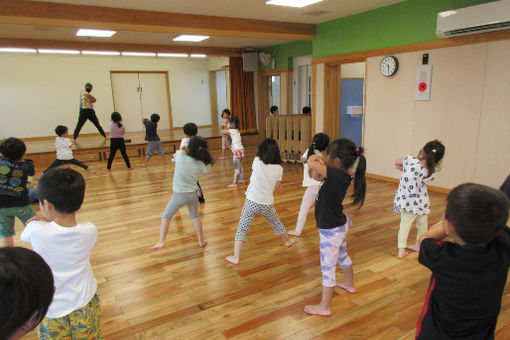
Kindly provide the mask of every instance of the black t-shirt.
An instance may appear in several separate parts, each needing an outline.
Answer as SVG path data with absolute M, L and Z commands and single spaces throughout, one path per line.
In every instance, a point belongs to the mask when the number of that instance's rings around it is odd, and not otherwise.
M 0 208 L 24 207 L 29 204 L 27 184 L 28 182 L 28 176 L 34 176 L 34 166 L 32 162 L 27 160 L 20 162 L 12 162 L 4 158 L 0 160 Z
M 419 257 L 419 262 L 432 271 L 432 276 L 422 314 L 418 322 L 416 339 L 455 339 L 472 340 L 494 339 L 494 333 L 501 304 L 501 299 L 507 278 L 510 260 L 510 229 L 506 228 L 493 241 L 481 246 L 460 246 L 451 242 L 443 242 L 432 239 L 424 239 L 421 245 Z
M 160 141 L 160 139 L 157 133 L 157 124 L 153 123 L 152 121 L 148 120 L 145 119 L 143 122 L 146 129 L 146 133 L 145 140 L 148 141 Z
M 346 222 L 346 218 L 343 212 L 342 202 L 346 194 L 346 192 L 351 182 L 351 176 L 347 173 L 339 169 L 327 166 L 327 176 L 322 185 L 315 203 L 315 216 L 318 229 L 332 229 L 344 225 Z

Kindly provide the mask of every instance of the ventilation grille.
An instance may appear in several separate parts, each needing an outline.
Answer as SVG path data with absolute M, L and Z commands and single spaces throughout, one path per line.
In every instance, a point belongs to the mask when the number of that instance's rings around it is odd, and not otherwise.
M 501 30 L 506 28 L 510 28 L 510 21 L 505 21 L 507 22 L 502 22 L 496 23 L 477 26 L 453 30 L 445 32 L 443 33 L 447 36 L 454 36 L 458 35 L 478 32 L 485 31 L 490 31 Z

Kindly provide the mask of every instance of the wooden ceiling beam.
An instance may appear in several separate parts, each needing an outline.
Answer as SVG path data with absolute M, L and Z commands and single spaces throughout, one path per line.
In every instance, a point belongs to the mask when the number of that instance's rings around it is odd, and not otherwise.
M 83 50 L 106 51 L 133 52 L 179 53 L 198 54 L 205 54 L 209 56 L 242 56 L 241 49 L 235 48 L 211 47 L 191 46 L 179 46 L 157 45 L 122 43 L 107 43 L 93 42 L 71 41 L 45 40 L 22 39 L 0 38 L 0 47 L 34 48 L 57 49 L 68 49 Z
M 57 27 L 76 27 L 125 31 L 165 33 L 178 34 L 198 34 L 214 36 L 292 40 L 312 40 L 315 33 L 315 25 L 311 24 L 290 23 L 270 21 L 172 13 L 92 6 L 21 0 L 1 0 L 0 5 L 0 23 L 31 25 L 39 25 Z

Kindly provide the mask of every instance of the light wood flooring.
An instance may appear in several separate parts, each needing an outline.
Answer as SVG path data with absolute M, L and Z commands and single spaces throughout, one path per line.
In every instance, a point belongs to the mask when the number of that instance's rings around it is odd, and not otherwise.
M 321 276 L 319 261 L 318 236 L 311 210 L 303 233 L 292 247 L 286 248 L 262 217 L 256 218 L 249 233 L 239 265 L 234 266 L 223 259 L 232 253 L 233 241 L 244 199 L 245 188 L 227 189 L 233 174 L 231 160 L 219 161 L 199 178 L 207 200 L 199 209 L 208 246 L 200 250 L 186 207 L 182 208 L 172 220 L 166 249 L 153 251 L 148 248 L 157 242 L 161 215 L 172 194 L 171 187 L 174 165 L 163 166 L 159 157 L 154 155 L 147 169 L 127 170 L 121 159 L 115 160 L 111 174 L 106 173 L 104 162 L 90 163 L 99 172 L 95 175 L 83 172 L 87 182 L 86 199 L 78 215 L 79 220 L 90 220 L 98 226 L 99 242 L 92 252 L 91 261 L 102 299 L 102 330 L 106 339 L 414 339 L 415 329 L 429 282 L 430 272 L 418 263 L 416 252 L 401 261 L 396 258 L 396 242 L 399 217 L 391 211 L 396 184 L 369 179 L 367 199 L 362 210 L 347 208 L 354 223 L 348 237 L 348 250 L 354 264 L 356 295 L 337 289 L 332 300 L 332 317 L 309 316 L 303 312 L 303 305 L 320 302 Z M 275 207 L 287 230 L 294 228 L 304 188 L 301 187 L 302 169 L 301 165 L 284 165 L 284 188 L 275 194 Z M 503 297 L 503 303 L 496 334 L 497 339 L 510 339 L 510 297 L 508 288 Z M 444 210 L 445 194 L 431 192 L 433 210 L 429 217 L 429 225 L 438 221 Z M 243 163 L 248 180 L 255 149 L 250 148 Z M 18 240 L 23 226 L 17 223 L 15 244 L 27 246 Z M 37 339 L 36 332 L 24 339 Z M 337 271 L 337 279 L 342 280 L 342 273 Z M 138 166 L 141 160 L 131 159 Z M 409 240 L 416 234 L 414 229 Z

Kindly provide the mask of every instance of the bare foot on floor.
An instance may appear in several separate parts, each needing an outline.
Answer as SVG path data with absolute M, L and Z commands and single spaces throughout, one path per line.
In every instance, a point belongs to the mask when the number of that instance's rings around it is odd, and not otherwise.
M 288 232 L 289 235 L 296 236 L 300 236 L 301 234 L 301 232 L 297 232 L 295 228 L 294 230 Z
M 226 158 L 222 156 L 223 157 L 219 157 L 219 160 L 224 160 Z
M 146 168 L 146 165 L 140 165 L 141 168 Z
M 204 248 L 208 243 L 209 242 L 205 241 L 200 245 L 199 243 L 199 247 L 201 248 Z
M 239 180 L 240 185 L 241 184 L 244 184 L 246 182 L 243 180 Z
M 285 246 L 288 247 L 289 247 L 295 243 L 296 241 L 293 239 L 289 239 L 289 240 L 285 242 Z
M 158 242 L 158 243 L 151 247 L 149 248 L 153 250 L 163 248 L 165 247 L 165 243 L 163 242 Z
M 353 294 L 356 293 L 356 289 L 352 286 L 345 284 L 345 282 L 339 282 L 341 283 L 337 283 L 337 285 L 338 287 L 343 289 Z
M 225 258 L 226 261 L 236 265 L 239 263 L 239 259 L 234 257 L 233 255 L 229 256 Z
M 407 249 L 417 252 L 419 251 L 419 247 L 415 245 L 411 246 L 408 246 Z
M 227 185 L 227 188 L 237 188 L 238 184 L 236 183 L 231 184 Z
M 409 254 L 408 253 L 405 249 L 406 248 L 399 248 L 397 255 L 398 260 L 399 259 L 402 259 Z
M 313 315 L 328 316 L 332 315 L 331 314 L 331 311 L 328 309 L 323 308 L 321 305 L 306 305 L 304 308 L 305 313 Z
M 93 169 L 89 168 L 88 171 L 93 174 L 94 174 L 98 173 Z

